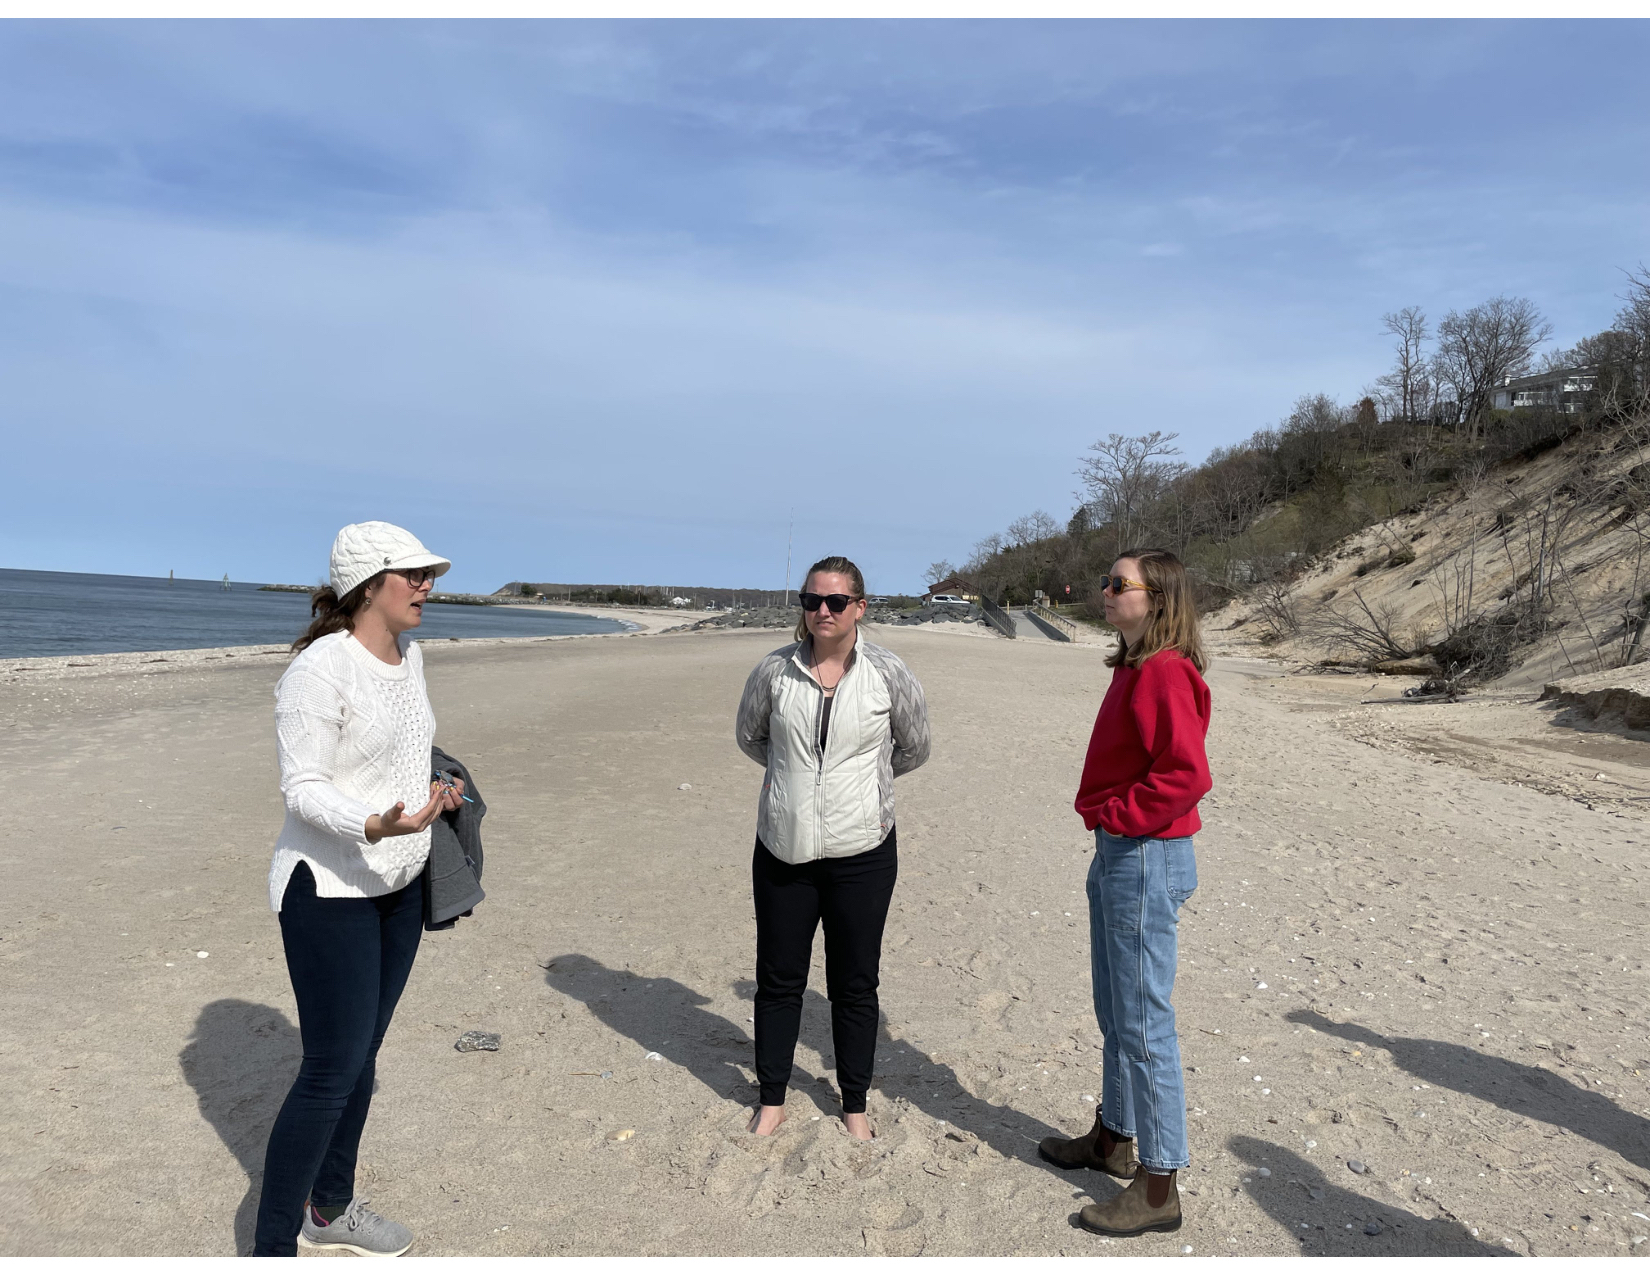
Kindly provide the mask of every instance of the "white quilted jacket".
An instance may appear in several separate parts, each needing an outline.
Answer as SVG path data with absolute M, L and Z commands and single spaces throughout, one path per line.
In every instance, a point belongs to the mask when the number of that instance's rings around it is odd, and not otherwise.
M 893 778 L 919 768 L 930 756 L 930 736 L 922 686 L 895 654 L 860 638 L 834 694 L 824 752 L 817 744 L 825 694 L 809 669 L 811 638 L 769 653 L 749 676 L 739 707 L 736 731 L 739 748 L 766 769 L 758 813 L 758 835 L 771 854 L 789 864 L 860 854 L 881 844 L 894 822 Z

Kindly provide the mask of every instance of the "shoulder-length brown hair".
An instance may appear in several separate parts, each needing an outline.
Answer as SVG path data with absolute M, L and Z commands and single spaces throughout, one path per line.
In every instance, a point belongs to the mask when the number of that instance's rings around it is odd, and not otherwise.
M 1206 670 L 1206 660 L 1201 643 L 1200 624 L 1189 578 L 1184 566 L 1177 556 L 1166 550 L 1143 548 L 1123 550 L 1115 560 L 1131 559 L 1139 563 L 1143 583 L 1150 587 L 1156 605 L 1146 631 L 1132 648 L 1119 632 L 1119 648 L 1106 660 L 1110 667 L 1124 664 L 1137 669 L 1147 659 L 1163 650 L 1176 650 L 1191 661 L 1200 674 Z
M 368 591 L 383 582 L 386 572 L 380 572 L 350 590 L 341 599 L 330 585 L 324 585 L 311 592 L 312 621 L 304 633 L 290 645 L 294 653 L 302 652 L 318 639 L 333 632 L 353 630 L 356 614 L 366 602 Z

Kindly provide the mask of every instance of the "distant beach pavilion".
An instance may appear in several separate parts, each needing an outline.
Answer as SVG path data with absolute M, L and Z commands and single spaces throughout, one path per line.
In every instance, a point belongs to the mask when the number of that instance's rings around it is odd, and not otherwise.
M 932 584 L 923 596 L 924 603 L 931 602 L 934 597 L 940 595 L 957 596 L 971 602 L 979 602 L 979 589 L 974 583 L 959 575 L 954 574 Z

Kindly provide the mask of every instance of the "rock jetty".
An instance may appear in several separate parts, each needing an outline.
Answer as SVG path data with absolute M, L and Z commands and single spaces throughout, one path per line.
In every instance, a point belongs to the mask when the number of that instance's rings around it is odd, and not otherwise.
M 714 613 L 696 621 L 675 627 L 667 632 L 690 632 L 745 628 L 793 630 L 802 613 L 798 606 L 745 608 Z M 978 607 L 973 604 L 928 604 L 909 610 L 899 610 L 881 605 L 868 608 L 864 622 L 877 624 L 912 625 L 932 622 L 986 624 Z

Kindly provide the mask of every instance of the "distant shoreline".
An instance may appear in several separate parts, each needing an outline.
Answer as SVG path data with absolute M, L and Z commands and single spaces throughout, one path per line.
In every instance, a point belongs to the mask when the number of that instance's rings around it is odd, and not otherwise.
M 210 581 L 184 582 L 152 577 L 102 577 L 65 573 L 0 570 L 0 673 L 22 661 L 59 660 L 62 667 L 105 665 L 110 657 L 129 655 L 151 661 L 155 669 L 167 669 L 173 650 L 236 651 L 229 661 L 248 658 L 242 648 L 283 648 L 308 625 L 311 591 L 295 585 L 264 591 L 258 582 L 246 582 L 230 591 Z M 426 609 L 419 639 L 525 638 L 655 627 L 615 611 L 581 612 L 575 608 L 466 606 L 461 604 Z
M 18 680 L 18 674 L 44 675 L 46 679 L 109 675 L 207 671 L 209 667 L 225 667 L 223 661 L 236 661 L 238 665 L 286 663 L 294 654 L 286 644 L 260 644 L 243 646 L 0 658 L 0 683 Z M 422 638 L 421 646 L 438 649 L 456 645 L 472 648 L 485 645 L 503 646 L 582 639 L 607 639 L 646 635 L 646 629 L 627 620 L 631 627 L 619 632 L 534 635 L 515 637 L 493 636 Z
M 542 605 L 530 599 L 518 599 L 466 593 L 451 593 L 445 594 L 432 592 L 427 601 L 435 604 L 481 606 L 516 605 Z M 306 586 L 290 584 L 263 584 L 258 586 L 259 592 L 274 592 L 310 594 L 319 586 Z
M 537 598 L 505 594 L 442 593 L 432 592 L 427 600 L 431 603 L 448 605 L 521 607 L 544 609 L 570 614 L 583 614 L 588 608 L 656 611 L 660 613 L 681 614 L 685 609 L 663 605 L 656 607 L 642 607 L 631 604 L 579 600 L 570 602 L 562 598 Z M 264 584 L 257 586 L 258 591 L 310 594 L 317 587 L 291 584 Z

